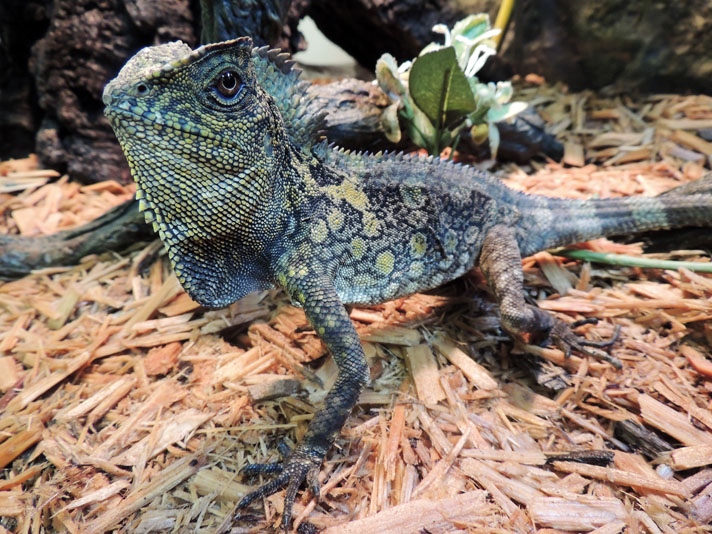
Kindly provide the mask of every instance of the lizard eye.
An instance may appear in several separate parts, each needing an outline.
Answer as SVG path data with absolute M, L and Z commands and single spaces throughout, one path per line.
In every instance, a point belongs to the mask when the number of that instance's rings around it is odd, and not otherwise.
M 150 88 L 147 84 L 142 82 L 135 86 L 136 95 L 138 96 L 145 96 L 150 92 Z
M 232 100 L 234 98 L 238 95 L 242 86 L 241 80 L 236 72 L 231 70 L 226 70 L 219 75 L 216 81 L 215 89 L 223 98 Z

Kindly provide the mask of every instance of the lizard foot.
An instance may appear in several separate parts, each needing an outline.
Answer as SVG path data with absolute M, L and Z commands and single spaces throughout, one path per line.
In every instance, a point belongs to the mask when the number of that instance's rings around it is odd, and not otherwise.
M 564 352 L 566 359 L 570 356 L 572 351 L 575 350 L 582 353 L 607 362 L 614 366 L 617 369 L 622 369 L 622 364 L 620 360 L 601 350 L 592 350 L 590 347 L 597 349 L 608 347 L 612 345 L 617 341 L 620 331 L 620 325 L 616 326 L 615 332 L 609 340 L 595 341 L 587 340 L 575 334 L 572 329 L 585 324 L 597 323 L 597 319 L 586 319 L 569 325 L 560 320 L 556 320 L 549 333 L 550 338 L 556 346 Z
M 276 475 L 273 479 L 243 497 L 237 506 L 238 510 L 246 507 L 255 500 L 271 495 L 286 486 L 286 492 L 281 526 L 285 533 L 288 531 L 292 515 L 292 508 L 298 491 L 302 484 L 306 481 L 313 495 L 318 499 L 320 491 L 318 476 L 323 459 L 323 455 L 306 447 L 297 447 L 289 453 L 283 461 L 269 464 L 251 464 L 242 469 L 242 473 L 247 475 L 266 474 L 272 474 Z M 242 519 L 244 515 L 238 515 L 234 519 Z

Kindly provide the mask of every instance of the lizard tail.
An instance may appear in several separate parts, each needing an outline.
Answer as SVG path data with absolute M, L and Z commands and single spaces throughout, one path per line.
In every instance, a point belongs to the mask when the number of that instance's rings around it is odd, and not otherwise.
M 559 199 L 537 196 L 526 196 L 518 206 L 522 213 L 521 230 L 518 239 L 521 251 L 525 256 L 541 250 L 576 243 L 599 237 L 630 234 L 653 230 L 676 228 L 688 226 L 712 226 L 712 193 L 685 195 L 664 195 L 656 197 L 633 197 L 585 200 Z

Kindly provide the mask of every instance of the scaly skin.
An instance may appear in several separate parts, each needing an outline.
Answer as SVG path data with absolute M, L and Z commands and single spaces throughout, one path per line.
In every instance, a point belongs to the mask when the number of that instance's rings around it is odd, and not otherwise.
M 565 323 L 524 302 L 520 255 L 601 236 L 688 225 L 712 225 L 712 194 L 585 201 L 550 199 L 517 193 L 485 173 L 450 163 L 395 154 L 353 154 L 315 142 L 323 117 L 306 117 L 304 85 L 283 55 L 253 47 L 250 39 L 244 38 L 191 50 L 181 42 L 146 48 L 131 59 L 104 91 L 105 109 L 136 179 L 141 207 L 165 244 L 176 275 L 191 297 L 207 307 L 225 306 L 252 291 L 277 286 L 283 288 L 294 302 L 303 307 L 310 323 L 328 347 L 339 368 L 339 378 L 309 426 L 304 438 L 279 466 L 252 466 L 249 471 L 278 472 L 277 477 L 239 502 L 240 508 L 287 485 L 283 527 L 288 528 L 294 496 L 304 480 L 318 494 L 317 475 L 323 458 L 337 436 L 369 377 L 360 342 L 343 303 L 371 304 L 441 285 L 479 264 L 501 307 L 503 327 L 515 336 L 530 335 L 551 339 L 568 353 L 571 349 L 586 351 L 587 342 L 576 337 Z

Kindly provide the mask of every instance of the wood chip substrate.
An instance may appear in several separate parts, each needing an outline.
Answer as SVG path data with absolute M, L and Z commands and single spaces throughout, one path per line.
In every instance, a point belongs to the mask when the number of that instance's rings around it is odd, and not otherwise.
M 691 271 L 613 267 L 568 260 L 546 252 L 523 260 L 529 298 L 564 321 L 599 319 L 576 330 L 591 341 L 620 335 L 609 352 L 624 363 L 621 369 L 576 353 L 566 360 L 559 350 L 515 343 L 500 331 L 496 308 L 477 270 L 437 291 L 350 311 L 370 361 L 372 380 L 323 465 L 320 500 L 301 492 L 295 507 L 295 526 L 308 521 L 328 534 L 415 533 L 709 533 L 712 513 L 712 276 Z M 194 303 L 179 286 L 160 243 L 152 241 L 123 254 L 85 257 L 79 265 L 46 269 L 0 287 L 0 533 L 212 533 L 270 532 L 278 528 L 284 494 L 279 492 L 256 506 L 240 522 L 233 521 L 236 501 L 259 482 L 239 474 L 246 464 L 279 460 L 278 444 L 298 441 L 338 372 L 301 312 L 278 291 L 256 293 L 222 310 L 207 310 Z M 521 88 L 566 146 L 564 161 L 492 168 L 514 188 L 534 193 L 570 197 L 653 195 L 709 173 L 712 145 L 697 133 L 712 126 L 712 98 L 656 95 L 642 99 L 574 94 L 540 84 L 532 77 Z M 88 221 L 131 196 L 134 187 L 111 182 L 84 187 L 27 159 L 0 163 L 0 232 L 30 236 L 47 234 Z M 641 255 L 643 248 L 600 239 L 583 245 L 593 250 Z M 710 262 L 705 251 L 679 250 L 647 257 Z

